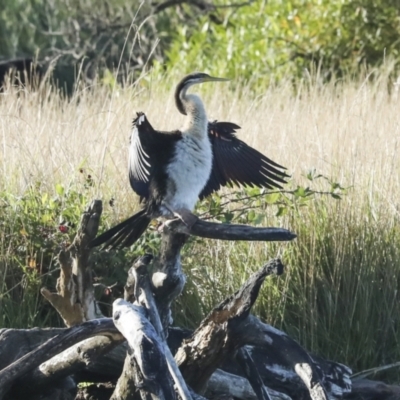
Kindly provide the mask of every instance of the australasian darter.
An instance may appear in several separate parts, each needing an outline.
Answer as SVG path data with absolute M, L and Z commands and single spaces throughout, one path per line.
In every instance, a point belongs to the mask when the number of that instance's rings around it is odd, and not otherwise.
M 119 248 L 131 246 L 144 232 L 152 219 L 162 216 L 170 217 L 177 216 L 190 227 L 195 220 L 192 212 L 197 201 L 227 185 L 247 185 L 268 188 L 279 188 L 288 176 L 284 168 L 247 145 L 236 137 L 235 133 L 239 126 L 229 122 L 209 122 L 203 103 L 199 96 L 186 93 L 192 85 L 212 81 L 226 81 L 227 79 L 212 77 L 204 73 L 192 73 L 183 78 L 177 86 L 175 93 L 175 102 L 180 113 L 186 115 L 186 121 L 182 129 L 170 132 L 156 131 L 149 123 L 144 113 L 138 113 L 133 122 L 129 154 L 129 175 L 131 187 L 144 201 L 144 207 L 137 213 L 99 236 L 90 245 L 94 247 L 103 244 L 105 248 Z

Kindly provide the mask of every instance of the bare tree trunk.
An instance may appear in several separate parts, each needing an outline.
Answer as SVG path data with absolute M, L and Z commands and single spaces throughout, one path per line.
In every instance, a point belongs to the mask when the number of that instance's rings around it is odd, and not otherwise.
M 133 399 L 133 386 L 138 387 L 143 400 L 151 399 L 154 400 L 168 400 L 176 399 L 173 382 L 169 373 L 167 363 L 164 347 L 154 328 L 146 318 L 146 312 L 144 308 L 119 299 L 114 302 L 113 309 L 113 315 L 114 323 L 127 340 L 130 348 L 129 361 L 127 356 L 124 366 L 124 372 L 117 385 L 118 393 L 114 392 L 112 398 L 117 399 Z
M 183 272 L 181 264 L 180 252 L 189 237 L 185 234 L 177 233 L 169 230 L 166 226 L 162 234 L 162 240 L 160 254 L 155 263 L 156 271 L 151 278 L 158 309 L 162 325 L 165 333 L 168 333 L 168 328 L 172 323 L 171 306 L 173 302 L 181 293 L 186 282 L 186 278 Z
M 170 351 L 166 339 L 167 336 L 162 325 L 157 306 L 153 296 L 152 289 L 147 268 L 152 258 L 148 254 L 146 256 L 139 258 L 129 272 L 128 282 L 125 288 L 125 297 L 130 298 L 135 300 L 135 304 L 141 304 L 146 310 L 150 321 L 160 339 L 161 344 L 163 347 L 169 372 L 174 382 L 180 396 L 182 400 L 186 400 L 191 398 L 191 395 Z

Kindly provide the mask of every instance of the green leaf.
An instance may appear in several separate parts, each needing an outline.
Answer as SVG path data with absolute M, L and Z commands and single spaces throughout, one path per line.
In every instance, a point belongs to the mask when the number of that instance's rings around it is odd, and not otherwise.
M 250 212 L 248 214 L 248 220 L 252 222 L 256 218 L 256 214 L 254 210 L 250 210 Z
M 287 215 L 288 211 L 288 208 L 286 207 L 279 207 L 277 212 L 276 215 L 278 217 L 279 217 Z
M 234 214 L 231 212 L 225 212 L 223 215 L 224 219 L 223 217 L 223 222 L 230 223 L 234 217 Z
M 267 194 L 265 197 L 265 199 L 266 203 L 270 204 L 274 204 L 277 203 L 280 198 L 280 193 L 276 192 L 276 193 Z
M 59 184 L 56 184 L 55 188 L 56 192 L 59 196 L 63 196 L 65 191 L 64 192 L 64 188 L 63 185 Z

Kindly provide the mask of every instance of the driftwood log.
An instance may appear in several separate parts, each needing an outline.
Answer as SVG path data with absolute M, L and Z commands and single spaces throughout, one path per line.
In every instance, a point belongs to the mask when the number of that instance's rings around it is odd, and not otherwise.
M 160 254 L 154 258 L 149 255 L 139 258 L 130 269 L 125 288 L 125 300 L 115 300 L 113 307 L 113 319 L 103 317 L 96 302 L 91 272 L 89 242 L 96 236 L 102 208 L 100 201 L 94 201 L 83 214 L 77 235 L 71 246 L 59 253 L 60 275 L 55 294 L 44 288 L 42 294 L 60 314 L 68 328 L 62 329 L 0 330 L 0 399 L 75 399 L 78 382 L 115 382 L 105 398 L 118 399 L 175 399 L 231 398 L 248 400 L 259 399 L 320 399 L 392 400 L 400 398 L 400 388 L 362 379 L 352 381 L 350 368 L 312 355 L 283 332 L 261 321 L 250 313 L 264 279 L 269 275 L 282 273 L 284 267 L 279 260 L 272 260 L 251 276 L 238 291 L 215 307 L 194 332 L 171 327 L 171 305 L 182 291 L 186 280 L 181 268 L 180 252 L 189 235 L 230 240 L 292 240 L 296 236 L 287 230 L 275 228 L 254 228 L 238 225 L 227 225 L 197 220 L 190 233 L 179 220 L 168 221 L 164 226 Z

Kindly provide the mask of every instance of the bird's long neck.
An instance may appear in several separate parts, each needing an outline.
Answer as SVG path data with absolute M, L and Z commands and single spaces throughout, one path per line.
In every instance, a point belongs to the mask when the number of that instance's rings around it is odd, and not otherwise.
M 182 131 L 184 133 L 198 138 L 202 138 L 207 136 L 207 131 L 208 121 L 204 105 L 200 97 L 194 94 L 186 94 L 187 89 L 183 89 L 176 97 L 176 101 L 179 111 L 187 116 Z

